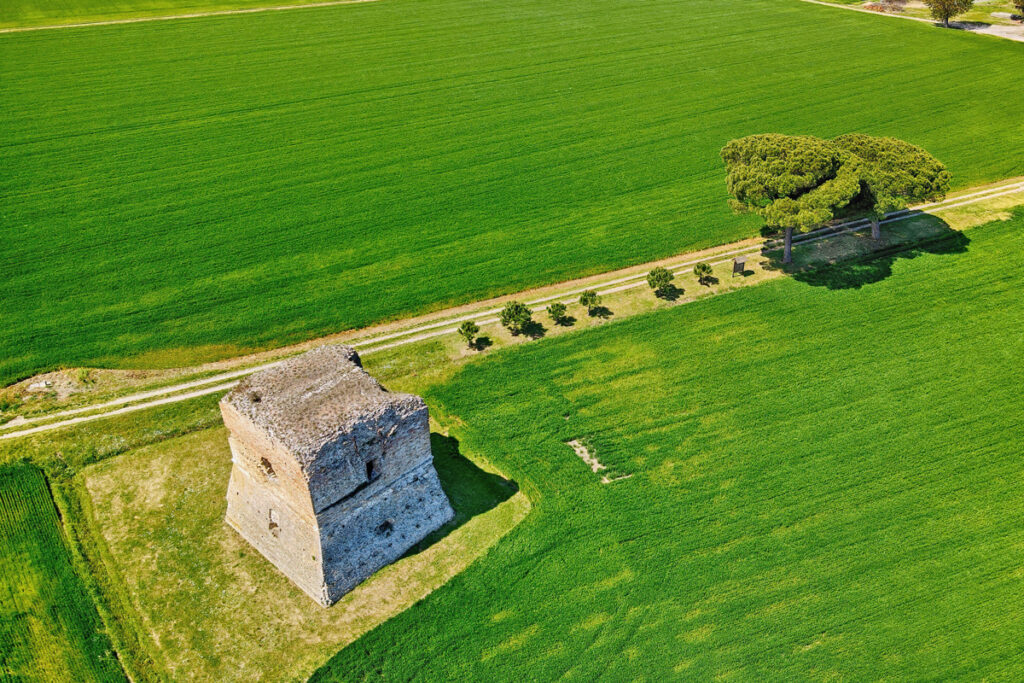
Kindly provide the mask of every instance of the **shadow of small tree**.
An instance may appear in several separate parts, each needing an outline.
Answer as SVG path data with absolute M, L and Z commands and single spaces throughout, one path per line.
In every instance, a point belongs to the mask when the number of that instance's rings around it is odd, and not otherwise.
M 719 283 L 719 278 L 713 275 L 704 277 L 700 284 L 707 287 L 715 285 Z
M 673 284 L 670 284 L 663 288 L 655 291 L 655 297 L 668 301 L 673 302 L 679 299 L 684 294 L 684 289 L 678 287 Z
M 599 305 L 592 308 L 588 310 L 589 317 L 594 317 L 604 319 L 611 317 L 613 313 L 609 308 L 603 305 Z
M 462 455 L 456 438 L 437 433 L 430 433 L 430 439 L 434 466 L 437 471 L 442 487 L 455 513 L 453 520 L 431 533 L 405 553 L 404 557 L 419 553 L 436 543 L 477 515 L 487 512 L 513 496 L 518 490 L 517 484 L 496 474 L 484 471 Z
M 892 274 L 893 266 L 897 259 L 913 259 L 925 254 L 946 255 L 965 253 L 970 242 L 969 237 L 946 226 L 942 234 L 914 244 L 899 244 L 891 245 L 863 255 L 831 264 L 794 269 L 786 269 L 795 280 L 814 286 L 819 286 L 831 289 L 855 289 L 884 280 Z M 782 268 L 776 257 L 770 259 L 772 266 Z
M 568 327 L 573 326 L 576 322 L 576 318 L 570 315 L 566 315 L 558 319 L 555 324 L 562 327 Z
M 537 339 L 543 337 L 547 331 L 543 324 L 536 320 L 532 320 L 522 327 L 522 334 L 532 339 Z
M 477 351 L 482 351 L 492 346 L 494 341 L 488 336 L 479 336 L 473 341 L 472 348 Z

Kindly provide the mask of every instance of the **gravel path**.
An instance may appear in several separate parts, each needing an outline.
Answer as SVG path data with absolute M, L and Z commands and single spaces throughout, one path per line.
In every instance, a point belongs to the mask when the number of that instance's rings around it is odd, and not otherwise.
M 971 33 L 983 34 L 1019 42 L 1024 42 L 1024 27 L 995 24 L 979 24 L 975 22 L 965 22 L 951 21 L 949 26 L 953 29 L 961 30 Z M 803 0 L 804 2 L 852 11 L 860 12 L 874 15 L 916 21 L 939 27 L 939 22 L 932 19 L 883 12 L 879 12 L 856 6 L 837 4 L 820 0 Z
M 165 21 L 207 17 L 259 13 L 264 12 L 302 9 L 374 2 L 379 0 L 331 0 L 323 2 L 227 10 L 220 10 L 172 15 L 148 17 L 142 17 L 79 23 L 24 27 L 0 28 L 0 34 L 33 31 L 127 24 L 156 21 Z
M 16 424 L 0 425 L 0 429 L 20 427 L 37 422 L 63 417 L 67 418 L 33 427 L 0 433 L 0 439 L 10 439 L 190 399 L 227 390 L 236 385 L 241 377 L 275 365 L 280 361 L 267 363 L 118 398 L 110 401 L 20 420 Z M 371 335 L 348 342 L 364 355 L 432 338 L 456 333 L 461 322 L 471 320 L 480 325 L 497 323 L 501 308 L 491 308 L 462 316 L 425 324 L 386 334 Z M 895 212 L 881 223 L 891 223 L 907 219 L 924 210 L 938 211 L 960 207 L 1003 196 L 1024 191 L 1024 180 L 914 207 L 910 210 Z M 604 295 L 646 285 L 646 270 L 631 275 L 573 289 L 532 301 L 528 305 L 536 312 L 543 311 L 548 303 L 559 300 L 569 305 L 584 290 L 593 289 Z M 691 272 L 695 263 L 708 262 L 716 265 L 730 262 L 734 256 L 760 253 L 763 244 L 723 250 L 708 257 L 695 259 L 690 255 L 680 256 L 681 261 L 665 266 L 676 274 Z M 844 223 L 794 237 L 794 247 L 869 228 L 866 218 Z

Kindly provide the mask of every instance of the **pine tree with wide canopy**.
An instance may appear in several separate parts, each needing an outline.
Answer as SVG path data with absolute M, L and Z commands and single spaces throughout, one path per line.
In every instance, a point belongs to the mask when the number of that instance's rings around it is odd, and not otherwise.
M 726 165 L 728 190 L 733 197 L 732 206 L 736 211 L 756 213 L 761 216 L 769 228 L 785 230 L 783 263 L 792 262 L 792 239 L 794 231 L 814 229 L 829 221 L 861 191 L 860 160 L 831 141 L 811 136 L 794 136 L 778 134 L 760 134 L 733 140 L 722 149 L 721 156 Z
M 876 137 L 860 134 L 850 134 L 836 137 L 833 142 L 842 149 L 855 155 L 860 159 L 861 191 L 857 202 L 869 207 L 873 240 L 881 239 L 880 222 L 888 213 L 904 209 L 910 204 L 941 199 L 949 190 L 951 175 L 944 165 L 924 149 L 901 140 L 888 137 Z

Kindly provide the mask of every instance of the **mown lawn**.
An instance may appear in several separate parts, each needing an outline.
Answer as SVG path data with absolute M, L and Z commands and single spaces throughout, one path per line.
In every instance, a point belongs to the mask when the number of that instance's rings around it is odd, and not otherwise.
M 426 600 L 342 650 L 313 680 L 598 680 L 957 680 L 1018 680 L 1024 673 L 1024 400 L 1024 303 L 1016 255 L 1024 248 L 1024 213 L 1013 220 L 970 230 L 970 243 L 944 252 L 895 259 L 889 276 L 875 282 L 855 266 L 836 272 L 825 287 L 787 279 L 608 326 L 499 352 L 431 392 L 431 407 L 457 417 L 462 451 L 487 455 L 535 500 L 532 515 L 480 562 Z M 564 442 L 582 439 L 609 469 L 634 476 L 605 486 Z
M 0 681 L 32 681 L 62 683 L 69 681 L 125 681 L 91 599 L 73 568 L 63 530 L 43 474 L 39 469 L 24 464 L 0 468 Z
M 0 228 L 5 238 L 0 255 L 0 383 L 60 364 L 156 366 L 222 357 L 441 306 L 652 259 L 753 234 L 757 222 L 729 214 L 718 150 L 729 138 L 762 131 L 832 135 L 854 131 L 895 135 L 923 145 L 950 165 L 960 186 L 1022 173 L 1024 91 L 1018 85 L 1022 46 L 798 2 L 720 0 L 479 3 L 466 0 L 385 0 L 377 4 L 0 36 Z
M 34 26 L 47 26 L 73 23 L 128 19 L 138 17 L 166 16 L 188 13 L 289 5 L 301 5 L 325 1 L 320 0 L 73 0 L 5 0 L 0 6 L 0 28 Z
M 224 523 L 226 486 L 231 465 L 226 429 L 218 428 L 167 440 L 85 468 L 77 482 L 106 549 L 106 571 L 118 579 L 112 587 L 121 606 L 120 622 L 136 625 L 138 642 L 153 655 L 137 674 L 145 680 L 249 682 L 302 681 L 336 651 L 376 625 L 407 608 L 475 561 L 528 514 L 529 501 L 501 476 L 483 470 L 459 454 L 457 441 L 435 433 L 431 440 L 438 475 L 457 515 L 452 522 L 429 536 L 402 559 L 376 573 L 329 609 L 321 608 Z

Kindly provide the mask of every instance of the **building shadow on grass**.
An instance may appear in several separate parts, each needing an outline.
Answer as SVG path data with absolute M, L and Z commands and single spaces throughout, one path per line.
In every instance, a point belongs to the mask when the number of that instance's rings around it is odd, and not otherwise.
M 848 233 L 805 245 L 794 244 L 793 264 L 787 265 L 781 264 L 782 252 L 779 248 L 765 249 L 762 253 L 767 259 L 766 268 L 786 271 L 797 281 L 830 289 L 855 289 L 884 280 L 892 274 L 894 265 L 898 259 L 913 259 L 925 254 L 945 255 L 966 253 L 970 239 L 937 217 L 925 214 L 919 214 L 906 221 L 883 226 L 882 239 L 877 242 L 871 239 L 869 232 Z
M 518 485 L 513 481 L 483 470 L 461 454 L 458 439 L 438 433 L 431 433 L 430 438 L 434 462 L 442 487 L 450 502 L 455 513 L 453 520 L 430 534 L 408 551 L 403 557 L 416 554 L 436 543 L 477 515 L 487 512 L 513 496 L 518 490 Z

